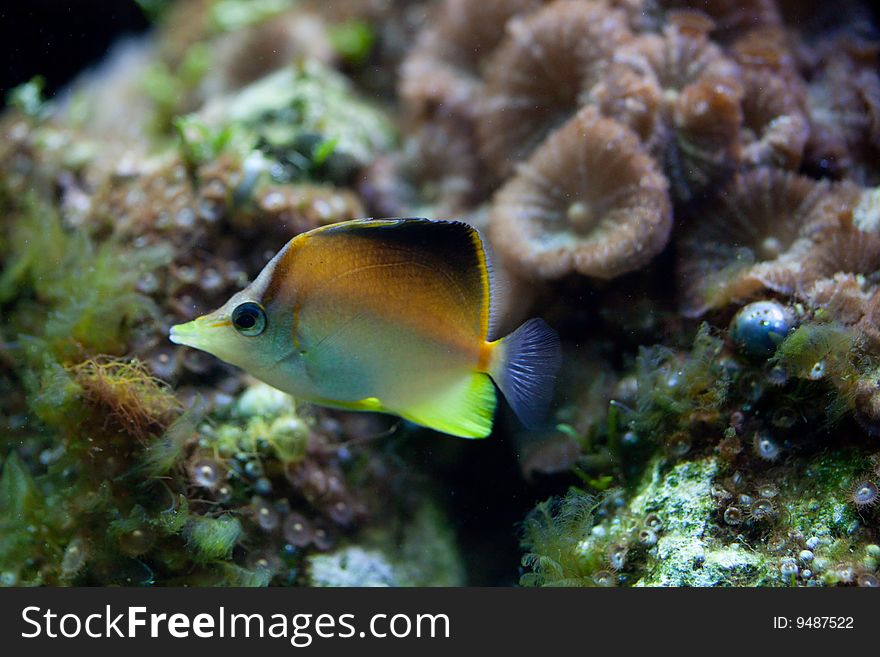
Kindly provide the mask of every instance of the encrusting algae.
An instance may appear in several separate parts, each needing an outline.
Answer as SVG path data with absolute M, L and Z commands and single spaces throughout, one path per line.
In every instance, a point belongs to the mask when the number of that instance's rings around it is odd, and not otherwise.
M 39 77 L 11 92 L 0 120 L 0 423 L 0 583 L 7 585 L 427 585 L 498 584 L 589 586 L 877 586 L 880 571 L 880 192 L 880 35 L 871 6 L 854 0 L 839 7 L 771 0 L 460 0 L 324 3 L 202 1 L 161 3 L 152 35 L 120 45 L 107 61 L 49 100 Z M 473 437 L 493 436 L 487 441 L 453 441 L 436 432 Z

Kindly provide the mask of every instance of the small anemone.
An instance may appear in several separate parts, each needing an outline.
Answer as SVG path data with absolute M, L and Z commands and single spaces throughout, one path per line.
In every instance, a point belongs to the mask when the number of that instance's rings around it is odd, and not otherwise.
M 655 532 L 660 532 L 663 528 L 663 522 L 661 517 L 656 513 L 650 513 L 645 516 L 644 522 L 644 527 L 651 530 Z
M 753 438 L 753 450 L 756 456 L 765 461 L 772 462 L 777 461 L 780 457 L 782 451 L 778 442 L 770 436 L 764 433 L 756 432 Z
M 608 563 L 614 571 L 620 571 L 624 569 L 627 563 L 628 547 L 622 544 L 616 544 L 609 547 L 606 554 Z
M 592 576 L 592 581 L 595 586 L 600 587 L 612 587 L 616 586 L 617 580 L 617 576 L 612 572 L 605 570 L 598 570 Z
M 723 514 L 723 518 L 725 523 L 732 526 L 740 525 L 743 521 L 744 517 L 743 511 L 738 506 L 732 505 L 726 508 Z
M 752 520 L 760 522 L 768 520 L 774 517 L 776 513 L 775 507 L 772 501 L 766 498 L 760 498 L 753 501 L 749 508 L 749 516 Z
M 657 532 L 647 527 L 642 527 L 637 534 L 637 539 L 640 545 L 647 548 L 654 546 L 658 540 Z
M 850 500 L 858 509 L 864 509 L 875 505 L 880 499 L 880 488 L 872 478 L 864 477 L 859 479 L 852 485 L 850 493 Z
M 278 528 L 281 520 L 278 512 L 269 501 L 256 495 L 251 501 L 250 510 L 254 520 L 261 530 L 267 532 L 271 532 Z
M 665 167 L 677 199 L 684 202 L 693 201 L 712 185 L 724 180 L 737 165 L 741 156 L 739 150 L 739 137 L 743 122 L 742 105 L 743 90 L 740 82 L 736 77 L 707 75 L 683 89 L 676 101 L 672 114 L 672 135 L 663 146 L 663 155 Z
M 291 512 L 285 517 L 282 527 L 282 533 L 286 541 L 290 544 L 296 547 L 306 547 L 311 543 L 314 537 L 314 530 L 311 522 L 303 515 L 297 512 Z
M 313 525 L 314 531 L 312 541 L 316 549 L 320 551 L 326 551 L 331 549 L 336 545 L 338 538 L 337 531 L 328 523 L 318 518 Z
M 722 307 L 730 303 L 748 301 L 766 288 L 781 293 L 793 293 L 800 278 L 800 266 L 813 244 L 811 237 L 821 229 L 837 222 L 840 211 L 840 199 L 830 193 L 831 185 L 777 169 L 759 168 L 737 176 L 720 194 L 716 203 L 704 211 L 704 216 L 682 240 L 678 267 L 685 298 L 683 311 L 687 316 L 696 317 L 710 309 Z
M 676 198 L 689 201 L 728 172 L 739 159 L 738 143 L 742 121 L 740 73 L 738 65 L 708 36 L 714 24 L 704 13 L 692 11 L 671 11 L 661 33 L 642 35 L 623 44 L 616 52 L 603 80 L 592 89 L 590 96 L 610 116 L 622 116 L 625 122 L 636 130 L 653 152 L 663 158 Z M 629 87 L 635 95 L 622 99 L 614 97 L 615 88 L 610 84 L 631 78 Z
M 372 212 L 379 216 L 413 216 L 423 214 L 423 208 L 430 207 L 430 215 L 443 217 L 454 216 L 468 209 L 484 197 L 484 185 L 480 183 L 483 167 L 476 148 L 473 132 L 467 123 L 451 117 L 423 123 L 407 137 L 400 155 L 378 158 L 363 171 L 359 184 L 359 191 Z
M 860 333 L 866 339 L 869 346 L 875 349 L 880 349 L 880 289 L 874 288 L 867 292 L 868 297 L 863 306 L 864 312 L 863 316 L 856 325 L 856 328 Z
M 829 574 L 833 581 L 844 584 L 851 584 L 856 580 L 857 571 L 851 563 L 841 562 L 829 569 Z
M 548 279 L 558 278 L 573 272 L 602 279 L 609 279 L 642 266 L 665 246 L 671 229 L 672 218 L 666 180 L 631 130 L 611 119 L 602 118 L 594 107 L 586 107 L 564 126 L 550 136 L 495 197 L 490 217 L 490 237 L 501 255 L 524 273 Z
M 643 45 L 649 37 L 642 36 L 623 41 L 606 63 L 594 71 L 599 76 L 581 98 L 584 102 L 597 106 L 603 115 L 613 118 L 633 129 L 649 148 L 665 134 L 663 113 L 664 95 L 659 81 L 644 51 Z
M 617 48 L 631 36 L 623 14 L 608 8 L 604 3 L 590 0 L 557 0 L 531 15 L 510 21 L 507 37 L 498 47 L 487 67 L 485 100 L 478 126 L 481 152 L 486 162 L 502 175 L 509 173 L 553 131 L 575 114 L 592 86 L 597 83 Z
M 190 480 L 193 485 L 213 491 L 219 488 L 226 481 L 226 472 L 225 468 L 219 460 L 208 457 L 196 457 L 188 462 L 187 467 L 187 472 Z
M 860 572 L 856 577 L 856 584 L 860 587 L 868 587 L 873 588 L 880 587 L 880 579 L 875 574 L 867 572 Z
M 274 550 L 258 550 L 248 553 L 245 563 L 248 568 L 255 571 L 264 571 L 271 575 L 274 575 L 281 571 L 284 565 L 283 562 Z

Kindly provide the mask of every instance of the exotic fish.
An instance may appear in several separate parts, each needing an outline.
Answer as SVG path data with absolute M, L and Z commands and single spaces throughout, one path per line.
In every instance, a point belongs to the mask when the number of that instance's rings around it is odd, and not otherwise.
M 444 433 L 476 439 L 491 434 L 496 401 L 495 382 L 519 418 L 529 426 L 539 421 L 549 402 L 560 361 L 559 336 L 541 319 L 531 319 L 505 338 L 491 341 L 493 284 L 490 266 L 478 231 L 466 223 L 420 219 L 361 220 L 328 225 L 291 238 L 248 287 L 234 295 L 218 310 L 171 329 L 171 341 L 203 350 L 302 400 L 329 407 L 389 413 Z

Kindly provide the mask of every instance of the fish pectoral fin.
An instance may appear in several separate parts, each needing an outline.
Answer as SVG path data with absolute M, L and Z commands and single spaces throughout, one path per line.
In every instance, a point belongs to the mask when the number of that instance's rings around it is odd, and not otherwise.
M 390 411 L 417 424 L 458 437 L 469 438 L 485 438 L 491 433 L 495 408 L 497 403 L 495 388 L 489 376 L 475 371 L 445 391 L 438 391 L 426 402 L 404 409 L 394 409 Z

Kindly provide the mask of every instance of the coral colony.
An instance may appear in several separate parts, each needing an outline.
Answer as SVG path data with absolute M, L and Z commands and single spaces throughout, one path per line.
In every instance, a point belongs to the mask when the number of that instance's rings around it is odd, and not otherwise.
M 0 400 L 0 582 L 9 585 L 456 585 L 482 581 L 472 545 L 520 545 L 499 584 L 582 586 L 878 586 L 880 556 L 880 35 L 869 4 L 747 0 L 463 0 L 323 3 L 197 0 L 166 4 L 151 36 L 120 44 L 105 62 L 48 102 L 37 78 L 12 92 L 0 121 Z M 542 426 L 526 428 L 502 408 L 486 442 L 453 438 L 382 415 L 327 410 L 297 401 L 209 355 L 168 342 L 168 329 L 209 311 L 246 286 L 290 237 L 328 224 L 372 215 L 456 219 L 477 226 L 494 255 L 500 336 L 534 315 L 544 317 L 561 335 L 564 357 L 551 414 Z M 455 480 L 472 494 L 510 484 L 532 492 L 499 528 L 458 521 L 438 483 L 449 463 L 465 464 L 489 441 L 516 455 L 522 478 Z

